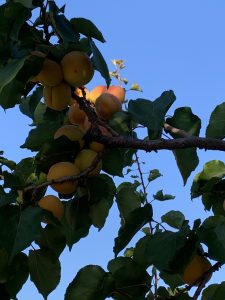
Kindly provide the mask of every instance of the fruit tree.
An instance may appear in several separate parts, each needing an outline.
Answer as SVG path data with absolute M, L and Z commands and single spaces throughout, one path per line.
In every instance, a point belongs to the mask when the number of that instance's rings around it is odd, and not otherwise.
M 111 73 L 96 41 L 105 43 L 104 36 L 91 20 L 75 17 L 69 20 L 65 13 L 65 6 L 60 7 L 52 0 L 10 0 L 0 6 L 0 106 L 5 110 L 16 107 L 31 120 L 31 128 L 21 148 L 30 150 L 32 154 L 15 163 L 0 150 L 0 300 L 16 299 L 26 280 L 31 280 L 45 300 L 60 282 L 60 256 L 66 247 L 70 249 L 89 234 L 90 228 L 95 227 L 100 231 L 104 226 L 113 203 L 117 204 L 120 227 L 113 246 L 114 255 L 108 263 L 107 268 L 93 264 L 86 265 L 76 273 L 65 291 L 65 300 L 103 300 L 107 298 L 121 300 L 186 300 L 190 299 L 217 300 L 223 299 L 225 292 L 225 281 L 214 284 L 207 283 L 225 263 L 225 163 L 220 160 L 209 160 L 200 172 L 196 173 L 191 188 L 191 198 L 201 198 L 204 209 L 209 212 L 210 217 L 195 219 L 192 225 L 176 207 L 157 219 L 153 202 L 171 200 L 175 197 L 160 190 L 153 195 L 149 194 L 149 186 L 162 175 L 158 169 L 148 170 L 148 175 L 144 174 L 140 151 L 153 154 L 167 150 L 173 154 L 184 185 L 199 164 L 198 149 L 225 153 L 225 102 L 217 104 L 209 117 L 204 136 L 200 136 L 201 120 L 190 107 L 184 106 L 173 109 L 176 96 L 172 90 L 164 91 L 154 100 L 140 98 L 129 100 L 126 88 L 128 81 L 120 76 L 124 65 L 122 60 L 113 60 L 115 68 Z M 90 90 L 87 86 L 97 72 L 104 81 Z M 131 90 L 140 91 L 139 84 L 133 84 Z M 120 176 L 120 183 L 115 179 Z

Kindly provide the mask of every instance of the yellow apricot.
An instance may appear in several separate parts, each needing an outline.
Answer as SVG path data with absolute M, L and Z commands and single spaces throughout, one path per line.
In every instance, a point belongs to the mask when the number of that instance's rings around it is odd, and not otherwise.
M 81 149 L 84 145 L 84 140 L 83 138 L 85 134 L 84 130 L 81 127 L 72 125 L 64 125 L 57 130 L 54 135 L 54 139 L 56 139 L 64 135 L 69 139 L 72 141 L 76 141 L 79 142 Z
M 82 125 L 84 122 L 86 115 L 86 113 L 82 110 L 80 109 L 79 105 L 75 100 L 74 104 L 71 105 L 68 111 L 68 118 L 71 124 L 78 125 Z
M 95 103 L 95 107 L 97 114 L 101 117 L 106 120 L 110 119 L 113 114 L 120 111 L 122 107 L 122 105 L 118 98 L 111 94 L 107 93 L 104 93 L 96 99 Z
M 190 285 L 195 283 L 195 285 L 198 285 L 199 281 L 200 283 L 201 278 L 205 272 L 206 272 L 211 268 L 211 264 L 207 258 L 196 255 L 193 258 L 186 267 L 182 275 L 183 282 Z M 207 281 L 211 278 L 211 276 L 210 274 Z
M 90 149 L 84 149 L 80 151 L 76 157 L 74 163 L 75 165 L 80 171 L 81 172 L 85 170 L 89 167 L 91 166 L 97 155 L 97 152 L 94 151 Z M 88 172 L 88 177 L 91 177 L 96 176 L 100 173 L 102 166 L 102 161 L 99 161 L 96 167 L 89 173 Z
M 63 78 L 63 74 L 60 65 L 56 62 L 47 58 L 44 61 L 42 68 L 42 69 L 38 75 L 36 76 L 36 80 L 45 86 L 47 86 L 52 87 L 60 84 L 61 81 L 62 83 Z
M 95 151 L 96 152 L 102 152 L 105 148 L 106 147 L 102 144 L 98 142 L 94 141 L 92 141 L 89 145 L 89 147 L 90 149 Z M 112 134 L 104 127 L 100 125 L 98 127 L 99 129 L 101 134 L 107 136 L 112 136 Z
M 76 88 L 74 93 L 78 96 L 81 97 L 83 97 L 83 94 L 81 89 L 80 88 Z M 89 91 L 85 86 L 84 88 L 85 96 L 86 100 L 88 100 L 90 95 Z
M 92 78 L 94 74 L 94 69 L 91 60 L 88 55 L 84 52 L 78 51 L 72 51 L 64 56 L 61 62 L 62 69 L 64 78 L 64 80 L 72 86 L 78 86 L 76 87 L 82 86 L 88 83 Z
M 39 206 L 44 209 L 51 212 L 56 219 L 61 220 L 64 212 L 64 206 L 62 202 L 61 202 L 59 198 L 53 195 L 48 195 L 41 198 L 38 203 Z M 44 222 L 48 223 L 47 219 L 46 221 L 45 219 Z
M 62 83 L 54 87 L 51 87 L 45 86 L 43 90 L 43 94 L 44 100 L 47 106 L 52 109 L 57 111 L 61 111 L 65 109 L 69 105 L 71 97 L 71 89 L 69 85 L 67 83 L 63 82 Z
M 47 178 L 48 181 L 61 178 L 67 176 L 74 176 L 79 174 L 79 170 L 73 163 L 67 162 L 60 162 L 51 166 L 48 173 Z M 51 185 L 52 188 L 58 192 L 62 194 L 70 194 L 76 191 L 77 185 L 77 181 L 65 181 L 67 182 L 59 183 L 55 183 Z
M 123 88 L 120 86 L 110 86 L 106 92 L 111 94 L 117 97 L 120 102 L 123 103 L 125 98 L 125 92 L 124 88 Z
M 96 99 L 101 95 L 102 95 L 102 94 L 107 92 L 107 87 L 102 85 L 101 86 L 97 86 L 91 90 L 90 94 L 89 95 L 90 102 L 95 103 Z

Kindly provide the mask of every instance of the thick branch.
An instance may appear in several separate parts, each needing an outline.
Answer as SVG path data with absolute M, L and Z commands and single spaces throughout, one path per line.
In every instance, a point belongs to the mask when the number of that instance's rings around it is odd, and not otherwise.
M 225 151 L 225 141 L 217 139 L 211 138 L 193 137 L 189 137 L 169 140 L 162 139 L 156 140 L 147 140 L 149 141 L 137 139 L 130 137 L 126 137 L 122 136 L 114 137 L 101 136 L 92 132 L 91 138 L 95 141 L 105 144 L 109 148 L 128 148 L 144 150 L 148 152 L 152 151 L 163 150 L 173 150 L 177 149 L 196 148 L 208 150 L 214 150 Z

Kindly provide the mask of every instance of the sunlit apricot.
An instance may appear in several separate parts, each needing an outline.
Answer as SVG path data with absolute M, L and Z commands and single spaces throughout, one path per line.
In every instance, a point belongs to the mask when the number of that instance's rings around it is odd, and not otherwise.
M 49 87 L 45 86 L 43 90 L 43 95 L 45 103 L 48 107 L 54 110 L 59 111 L 63 110 L 68 107 L 71 97 L 71 89 L 69 85 L 67 83 L 63 82 L 62 83 L 54 87 Z
M 64 212 L 64 206 L 62 202 L 61 202 L 59 198 L 53 195 L 48 195 L 43 197 L 38 201 L 38 205 L 42 208 L 46 210 L 51 212 L 56 219 L 61 220 Z M 43 221 L 47 223 L 49 222 L 47 221 Z
M 96 158 L 97 154 L 98 153 L 90 149 L 83 149 L 83 150 L 79 152 L 75 159 L 74 163 L 75 165 L 80 171 L 81 172 L 85 170 L 90 167 Z M 97 165 L 88 175 L 88 177 L 92 177 L 98 175 L 100 172 L 102 167 L 102 163 L 100 160 Z
M 38 75 L 36 76 L 35 77 L 35 81 L 36 80 L 45 86 L 53 87 L 54 86 L 58 85 L 62 82 L 63 78 L 63 74 L 60 65 L 56 62 L 47 58 L 44 61 L 42 68 L 42 69 Z
M 124 88 L 123 88 L 120 86 L 109 86 L 108 90 L 106 92 L 111 94 L 117 97 L 121 103 L 123 103 L 125 98 L 125 92 Z
M 71 124 L 78 125 L 82 125 L 84 122 L 86 115 L 86 113 L 82 110 L 81 110 L 79 105 L 75 100 L 74 104 L 71 105 L 68 111 L 68 118 Z
M 101 86 L 97 86 L 91 90 L 90 94 L 89 95 L 90 102 L 95 103 L 96 99 L 101 95 L 106 92 L 107 92 L 107 87 L 102 85 Z
M 60 162 L 51 166 L 48 173 L 47 178 L 48 181 L 61 178 L 67 176 L 74 176 L 79 174 L 79 170 L 73 163 L 67 162 Z M 77 181 L 65 181 L 67 182 L 59 183 L 55 183 L 51 185 L 52 188 L 58 192 L 62 194 L 70 194 L 76 191 L 77 185 Z
M 122 107 L 122 105 L 120 101 L 114 95 L 106 93 L 104 93 L 96 99 L 95 103 L 95 107 L 97 114 L 101 117 L 106 120 L 110 119 L 113 114 L 120 111 Z
M 78 51 L 72 51 L 65 55 L 62 60 L 61 63 L 63 74 L 64 80 L 72 86 L 76 86 L 77 87 L 82 86 L 88 83 L 92 78 L 94 74 L 94 69 L 91 60 L 88 55 L 84 52 Z
M 72 141 L 76 141 L 79 142 L 81 149 L 84 145 L 84 140 L 83 138 L 85 133 L 83 129 L 81 127 L 73 125 L 64 125 L 57 130 L 54 135 L 54 139 L 56 139 L 64 135 L 69 139 Z

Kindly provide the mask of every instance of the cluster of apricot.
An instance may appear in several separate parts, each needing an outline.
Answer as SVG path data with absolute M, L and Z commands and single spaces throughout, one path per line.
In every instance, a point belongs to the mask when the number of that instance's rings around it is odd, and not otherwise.
M 45 57 L 42 69 L 39 74 L 32 79 L 33 82 L 38 82 L 44 85 L 43 95 L 46 106 L 54 110 L 59 111 L 68 108 L 67 114 L 68 120 L 67 124 L 58 129 L 55 133 L 54 138 L 55 139 L 65 136 L 72 141 L 78 142 L 80 146 L 80 151 L 75 158 L 74 163 L 67 161 L 61 161 L 51 166 L 47 175 L 47 181 L 55 180 L 67 176 L 76 176 L 85 171 L 93 164 L 99 152 L 104 151 L 104 145 L 96 142 L 92 142 L 88 145 L 88 149 L 84 149 L 85 142 L 84 137 L 86 133 L 90 128 L 91 124 L 86 113 L 82 110 L 77 102 L 72 98 L 71 91 L 71 87 L 76 87 L 75 94 L 80 97 L 86 96 L 85 98 L 95 110 L 97 115 L 101 118 L 106 121 L 115 113 L 121 110 L 125 96 L 125 92 L 123 88 L 119 86 L 111 86 L 108 88 L 105 86 L 97 86 L 90 92 L 85 88 L 77 88 L 85 85 L 93 78 L 94 70 L 90 58 L 84 52 L 76 51 L 72 51 L 64 56 L 60 64 L 47 58 L 43 53 L 35 51 L 32 54 Z M 51 212 L 59 220 L 63 217 L 64 207 L 58 196 L 48 195 L 42 198 L 39 202 L 39 206 Z M 78 184 L 78 180 L 70 180 L 59 183 L 55 183 L 51 185 L 54 190 L 63 195 L 71 194 L 75 192 Z M 86 174 L 90 177 L 98 175 L 102 167 L 102 163 L 100 160 L 95 167 Z M 100 132 L 104 135 L 110 135 L 110 133 L 104 126 L 99 126 Z

